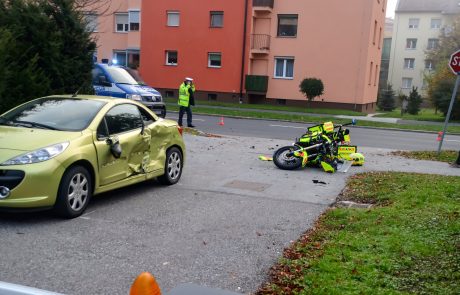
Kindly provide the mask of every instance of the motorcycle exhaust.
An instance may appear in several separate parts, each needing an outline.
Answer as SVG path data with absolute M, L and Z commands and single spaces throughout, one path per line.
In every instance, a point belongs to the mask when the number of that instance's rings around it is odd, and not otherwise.
M 7 187 L 1 186 L 0 189 L 0 199 L 4 199 L 10 196 L 10 191 Z

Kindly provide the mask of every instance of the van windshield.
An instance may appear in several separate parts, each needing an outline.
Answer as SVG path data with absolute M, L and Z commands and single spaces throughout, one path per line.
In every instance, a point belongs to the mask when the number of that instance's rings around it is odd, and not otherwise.
M 138 85 L 138 82 L 124 69 L 116 67 L 107 67 L 106 70 L 108 73 L 112 78 L 114 83 L 137 85 Z

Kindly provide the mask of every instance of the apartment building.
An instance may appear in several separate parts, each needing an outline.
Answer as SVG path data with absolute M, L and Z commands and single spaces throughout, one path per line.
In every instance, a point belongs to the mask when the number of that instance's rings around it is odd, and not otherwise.
M 387 86 L 390 64 L 391 50 L 392 39 L 394 24 L 394 20 L 390 18 L 386 18 L 382 48 L 382 54 L 380 71 L 379 84 L 380 89 L 388 87 Z
M 427 51 L 434 49 L 438 46 L 440 34 L 448 33 L 455 18 L 459 16 L 460 12 L 460 0 L 399 0 L 395 13 L 395 18 L 390 63 L 390 67 L 388 81 L 392 84 L 395 91 L 407 94 L 411 91 L 412 87 L 417 87 L 420 92 L 425 96 L 425 76 L 434 69 L 435 64 L 426 58 Z
M 372 112 L 375 108 L 380 69 L 381 51 L 386 5 L 386 0 L 350 0 L 345 2 L 340 0 L 323 1 L 273 0 L 240 0 L 226 1 L 204 0 L 195 1 L 177 0 L 162 1 L 158 0 L 144 0 L 142 8 L 142 25 L 145 29 L 141 33 L 141 73 L 145 81 L 160 90 L 167 97 L 177 97 L 177 88 L 185 76 L 192 76 L 197 83 L 197 99 L 231 101 L 241 100 L 252 102 L 306 106 L 306 99 L 299 91 L 299 85 L 304 78 L 313 77 L 321 79 L 325 86 L 325 92 L 312 106 L 343 108 L 367 112 Z
M 95 60 L 99 62 L 114 62 L 121 65 L 135 67 L 139 66 L 140 62 L 140 44 L 141 18 L 141 8 L 142 0 L 104 0 L 100 1 L 95 1 L 91 7 L 87 7 L 84 12 L 88 23 L 88 29 L 92 31 L 97 43 L 97 50 L 95 53 Z

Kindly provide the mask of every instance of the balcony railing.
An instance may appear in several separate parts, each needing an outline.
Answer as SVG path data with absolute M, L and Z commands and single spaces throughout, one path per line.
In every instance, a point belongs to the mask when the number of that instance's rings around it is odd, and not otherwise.
M 251 50 L 261 52 L 261 53 L 268 52 L 270 49 L 270 35 L 260 34 L 252 34 L 251 37 Z
M 246 75 L 245 87 L 248 92 L 262 93 L 266 93 L 268 88 L 268 76 L 252 75 Z
M 273 8 L 274 6 L 274 0 L 253 0 L 253 7 L 268 7 Z

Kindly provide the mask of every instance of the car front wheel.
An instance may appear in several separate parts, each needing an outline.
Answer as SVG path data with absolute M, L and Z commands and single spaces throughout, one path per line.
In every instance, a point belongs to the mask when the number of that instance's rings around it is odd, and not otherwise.
M 159 182 L 166 185 L 171 185 L 176 184 L 179 180 L 181 176 L 183 167 L 183 156 L 181 152 L 177 147 L 173 147 L 167 151 L 166 157 L 165 168 L 165 174 L 158 178 Z
M 92 196 L 92 183 L 90 175 L 86 168 L 79 166 L 75 166 L 67 170 L 62 177 L 55 206 L 55 210 L 57 214 L 65 218 L 74 218 L 80 216 L 85 210 Z

